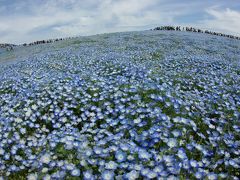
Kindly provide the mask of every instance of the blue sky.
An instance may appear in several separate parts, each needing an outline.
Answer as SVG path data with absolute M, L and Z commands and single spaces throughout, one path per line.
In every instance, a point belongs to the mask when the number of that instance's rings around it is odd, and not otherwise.
M 110 32 L 127 31 L 144 30 L 163 25 L 173 25 L 190 26 L 223 32 L 240 36 L 240 0 L 0 0 L 0 43 L 18 43 L 31 42 L 37 40 L 53 38 L 96 34 Z

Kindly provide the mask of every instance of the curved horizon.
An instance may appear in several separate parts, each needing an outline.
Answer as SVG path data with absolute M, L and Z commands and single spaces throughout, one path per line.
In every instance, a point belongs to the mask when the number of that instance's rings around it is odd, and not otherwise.
M 0 43 L 0 45 L 7 45 L 19 46 L 24 45 L 22 46 L 34 45 L 41 44 L 50 43 L 63 40 L 75 38 L 80 37 L 86 37 L 98 35 L 105 34 L 117 33 L 132 32 L 138 32 L 136 31 L 117 31 L 115 32 L 101 33 L 89 35 L 77 36 L 62 37 L 46 39 L 40 39 L 30 42 L 26 42 L 19 44 L 13 44 L 5 42 L 6 43 Z M 206 34 L 215 35 L 219 36 L 224 37 L 235 39 L 240 39 L 240 36 L 233 35 L 231 34 L 227 34 L 220 32 L 211 31 L 207 29 L 199 29 L 195 27 L 189 27 L 173 26 L 170 25 L 166 26 L 158 26 L 150 29 L 144 30 L 138 30 L 141 31 L 156 30 L 160 30 L 155 28 L 164 27 L 175 27 L 173 28 L 179 27 L 181 32 L 193 32 L 195 31 L 186 30 L 186 28 L 192 28 L 196 30 L 199 30 L 202 32 L 198 32 L 196 31 L 196 33 L 202 33 Z M 171 30 L 161 29 L 161 31 L 173 31 Z M 175 29 L 174 31 L 179 31 Z M 206 32 L 207 30 L 207 33 Z M 214 34 L 215 33 L 217 34 Z M 233 37 L 230 37 L 231 36 Z

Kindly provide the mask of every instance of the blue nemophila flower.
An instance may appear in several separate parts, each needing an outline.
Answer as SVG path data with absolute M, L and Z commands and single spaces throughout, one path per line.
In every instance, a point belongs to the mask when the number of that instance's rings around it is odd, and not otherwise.
M 167 142 L 167 145 L 171 148 L 176 147 L 178 144 L 177 140 L 173 138 L 169 138 Z
M 100 154 L 102 153 L 102 148 L 98 147 L 95 147 L 94 150 L 95 153 L 99 155 Z
M 10 154 L 8 154 L 10 153 L 4 154 L 4 158 L 3 156 L 4 160 L 9 160 L 10 158 Z
M 202 172 L 197 172 L 196 171 L 195 176 L 197 179 L 202 179 L 204 177 L 204 173 Z
M 217 180 L 218 178 L 218 176 L 214 173 L 209 173 L 207 176 L 208 179 L 211 180 Z
M 148 173 L 150 173 L 150 169 L 148 168 L 144 168 L 141 170 L 141 174 L 145 177 L 147 177 Z
M 40 162 L 45 163 L 43 164 L 47 164 L 50 163 L 51 159 L 51 158 L 50 154 L 49 154 L 45 153 L 47 154 L 42 155 L 40 159 Z
M 30 173 L 27 177 L 28 180 L 37 180 L 38 178 L 37 174 L 33 173 L 31 175 Z
M 195 160 L 190 160 L 190 164 L 193 168 L 197 168 L 198 166 L 198 162 Z
M 135 119 L 134 118 L 134 123 L 137 124 L 141 122 L 141 119 L 139 118 Z
M 90 156 L 92 155 L 92 149 L 89 148 L 85 150 L 85 155 L 89 157 Z
M 74 170 L 74 165 L 72 164 L 66 164 L 64 165 L 65 169 L 70 171 Z
M 80 176 L 80 170 L 78 169 L 74 169 L 71 171 L 71 175 L 74 176 Z
M 85 171 L 84 173 L 83 171 L 83 176 L 84 180 L 94 180 L 94 177 L 91 171 Z
M 129 149 L 129 145 L 127 144 L 120 144 L 120 148 L 124 151 L 130 150 Z
M 187 170 L 191 169 L 190 168 L 190 165 L 189 160 L 184 160 L 182 164 L 182 167 Z
M 178 137 L 182 135 L 181 131 L 176 129 L 173 131 L 172 132 L 172 133 L 174 137 Z
M 166 171 L 162 171 L 158 174 L 162 177 L 166 177 L 170 174 Z
M 43 179 L 44 180 L 51 180 L 51 175 L 48 174 L 44 176 Z
M 116 158 L 118 162 L 122 162 L 126 160 L 126 156 L 127 156 L 125 152 L 121 151 L 117 151 L 115 154 L 115 158 Z
M 181 163 L 175 162 L 175 164 L 172 164 L 172 165 L 168 167 L 169 172 L 172 174 L 179 175 L 181 168 Z
M 142 150 L 142 149 L 138 151 L 138 155 L 140 159 L 147 160 L 148 160 L 153 156 L 145 150 Z
M 128 173 L 124 175 L 124 177 L 130 180 L 134 180 L 139 178 L 139 172 L 135 170 L 133 170 Z
M 114 178 L 114 172 L 113 171 L 105 170 L 104 173 L 103 171 L 101 176 L 103 180 L 113 180 Z
M 4 155 L 5 151 L 3 148 L 0 148 L 0 155 Z
M 187 157 L 185 150 L 182 148 L 178 149 L 178 151 L 177 156 L 182 159 L 186 159 Z
M 148 174 L 145 176 L 148 177 L 146 178 L 153 179 L 157 177 L 157 173 L 151 170 L 150 170 Z
M 106 169 L 115 170 L 117 168 L 118 164 L 113 161 L 109 161 L 111 162 L 105 163 L 105 167 Z

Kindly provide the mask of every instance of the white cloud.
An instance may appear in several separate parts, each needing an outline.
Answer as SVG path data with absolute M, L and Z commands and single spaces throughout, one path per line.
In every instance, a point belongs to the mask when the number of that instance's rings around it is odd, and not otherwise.
M 36 40 L 41 39 L 52 38 L 50 35 L 55 34 L 55 36 L 66 36 L 85 35 L 108 32 L 131 30 L 138 30 L 142 27 L 150 24 L 163 22 L 168 23 L 173 19 L 170 17 L 163 19 L 165 13 L 163 9 L 153 9 L 151 8 L 161 1 L 153 0 L 89 0 L 79 1 L 73 0 L 69 1 L 65 0 L 50 0 L 45 3 L 35 4 L 29 3 L 28 9 L 31 9 L 31 14 L 10 15 L 8 16 L 0 17 L 0 30 L 4 28 L 5 31 L 9 31 L 10 33 L 1 39 L 3 41 L 16 43 Z M 44 27 L 48 28 L 49 26 L 49 36 L 42 36 L 41 32 L 38 33 L 36 30 L 44 28 Z M 24 8 L 22 4 L 17 3 L 15 9 L 19 9 Z M 11 31 L 14 30 L 14 33 Z
M 193 2 L 170 0 L 80 0 L 37 0 L 35 1 L 27 0 L 11 4 L 11 8 L 17 13 L 9 13 L 3 16 L 2 14 L 5 8 L 0 9 L 0 35 L 4 34 L 0 40 L 4 42 L 17 43 L 29 42 L 37 40 L 59 37 L 64 37 L 80 35 L 87 35 L 108 32 L 139 30 L 149 29 L 159 25 L 166 25 L 170 24 L 175 25 L 184 25 L 179 22 L 177 22 L 175 18 L 184 15 L 190 16 L 194 13 L 203 11 L 207 4 L 200 2 Z M 228 9 L 221 11 L 215 8 L 209 8 L 205 13 L 211 16 L 211 19 L 208 18 L 202 21 L 194 22 L 189 25 L 215 29 L 226 32 L 235 32 L 240 29 L 237 19 L 240 19 L 239 12 Z
M 217 31 L 224 32 L 237 35 L 240 35 L 240 11 L 233 10 L 229 8 L 224 9 L 220 9 L 213 7 L 211 8 L 206 9 L 206 12 L 212 17 L 209 19 L 207 19 L 200 22 L 202 25 L 209 29 L 215 30 Z

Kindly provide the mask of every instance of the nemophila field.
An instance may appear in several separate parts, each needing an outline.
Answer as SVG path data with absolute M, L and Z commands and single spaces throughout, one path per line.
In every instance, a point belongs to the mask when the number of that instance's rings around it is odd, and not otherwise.
M 30 47 L 18 47 L 12 52 L 0 54 L 0 176 L 5 179 L 111 179 L 154 179 L 158 178 L 179 179 L 238 179 L 240 163 L 240 41 L 216 36 L 186 32 L 148 31 L 138 32 L 116 33 L 70 39 L 50 44 L 37 45 Z

